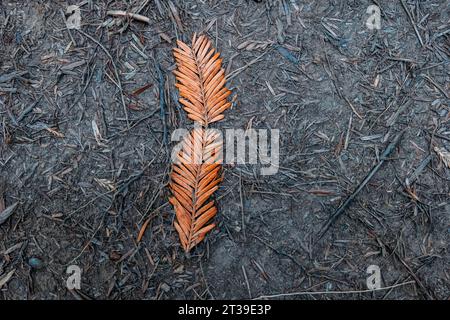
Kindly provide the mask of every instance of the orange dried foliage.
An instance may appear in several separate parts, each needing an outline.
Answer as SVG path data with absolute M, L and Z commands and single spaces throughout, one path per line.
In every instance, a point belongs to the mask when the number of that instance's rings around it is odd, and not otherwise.
M 188 252 L 205 238 L 205 236 L 215 225 L 212 220 L 218 211 L 213 200 L 209 199 L 218 188 L 218 184 L 222 181 L 221 172 L 221 151 L 222 146 L 220 134 L 212 129 L 208 129 L 209 125 L 224 118 L 223 112 L 232 105 L 226 98 L 232 93 L 225 86 L 226 81 L 225 74 L 219 54 L 212 46 L 211 41 L 204 36 L 197 37 L 194 33 L 191 46 L 177 40 L 178 47 L 173 50 L 177 66 L 174 72 L 177 80 L 176 86 L 180 93 L 180 102 L 191 120 L 198 122 L 201 126 L 192 130 L 182 141 L 182 148 L 177 154 L 177 160 L 172 167 L 171 180 L 169 185 L 172 195 L 169 200 L 174 207 L 176 218 L 174 224 L 185 252 Z

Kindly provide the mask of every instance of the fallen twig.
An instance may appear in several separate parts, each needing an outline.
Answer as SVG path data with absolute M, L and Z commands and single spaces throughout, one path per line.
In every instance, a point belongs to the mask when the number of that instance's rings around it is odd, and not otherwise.
M 139 14 L 128 12 L 120 10 L 109 10 L 111 11 L 107 11 L 107 15 L 109 15 L 119 17 L 126 17 L 142 22 L 149 24 L 150 23 L 150 19 L 149 18 Z
M 17 269 L 14 269 L 12 270 L 8 273 L 0 278 L 0 289 L 9 281 L 14 274 L 16 270 Z
M 424 78 L 437 88 L 447 99 L 450 99 L 450 97 L 446 90 L 444 89 L 430 77 L 427 75 L 423 74 L 422 77 Z
M 17 121 L 18 123 L 22 121 L 27 115 L 28 114 L 38 105 L 41 100 L 43 96 L 42 94 L 38 99 L 33 102 L 35 103 L 33 103 L 21 112 L 21 113 L 17 119 Z
M 431 154 L 430 154 L 425 158 L 424 158 L 418 166 L 410 176 L 405 179 L 405 185 L 407 186 L 411 186 L 418 178 L 422 172 L 427 166 L 430 162 L 432 158 Z M 402 187 L 398 188 L 401 189 Z
M 160 115 L 163 127 L 163 142 L 166 146 L 168 141 L 167 134 L 167 127 L 165 111 L 165 106 L 166 106 L 164 93 L 165 85 L 165 80 L 160 66 L 155 60 L 156 69 L 158 74 L 159 90 L 159 97 L 160 111 Z
M 140 229 L 136 242 L 139 243 L 142 239 L 144 235 L 148 225 L 151 220 L 151 217 L 147 219 L 144 223 Z
M 123 109 L 127 125 L 128 129 L 130 125 L 129 123 L 127 107 L 126 105 L 124 96 L 122 86 L 117 67 L 112 56 L 106 48 L 98 41 L 90 35 L 81 30 L 77 29 L 75 29 L 87 38 L 89 39 L 98 45 L 105 53 L 109 58 L 110 59 L 113 66 L 117 82 L 116 85 L 120 92 Z
M 346 209 L 354 199 L 359 193 L 366 185 L 380 168 L 386 159 L 395 148 L 399 142 L 404 132 L 404 130 L 400 132 L 386 148 L 380 157 L 380 160 L 377 165 L 373 167 L 371 171 L 369 172 L 365 178 L 358 186 L 353 193 L 349 195 L 346 199 L 341 205 L 332 215 L 328 220 L 323 226 L 320 231 L 318 239 L 320 240 L 334 222 L 344 213 Z
M 424 44 L 420 34 L 417 28 L 417 27 L 414 22 L 413 18 L 406 5 L 404 1 L 405 0 L 401 0 L 401 4 L 403 8 L 407 14 L 411 24 L 413 24 L 412 25 L 420 43 L 423 48 Z
M 19 71 L 21 72 L 14 71 L 14 72 L 0 76 L 0 83 L 8 82 L 9 81 L 15 78 L 20 77 L 28 73 L 28 71 Z
M 406 285 L 415 283 L 415 281 L 410 281 L 406 282 L 390 286 L 380 288 L 376 289 L 356 290 L 340 291 L 308 291 L 298 292 L 286 293 L 271 295 L 266 295 L 260 296 L 254 299 L 255 300 L 272 298 L 281 297 L 293 296 L 304 295 L 311 295 L 334 294 L 352 294 L 367 293 L 371 292 L 388 290 Z

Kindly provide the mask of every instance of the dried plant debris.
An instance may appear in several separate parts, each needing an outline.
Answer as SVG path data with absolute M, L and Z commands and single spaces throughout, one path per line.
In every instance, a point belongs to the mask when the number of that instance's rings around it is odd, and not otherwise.
M 0 225 L 1 225 L 13 214 L 15 210 L 18 205 L 18 202 L 15 203 L 7 207 L 5 207 L 5 204 L 3 195 L 0 192 Z
M 5 285 L 7 284 L 10 279 L 11 279 L 14 274 L 16 270 L 15 269 L 11 270 L 11 271 L 4 275 L 0 276 L 0 289 Z
M 450 152 L 444 149 L 445 148 L 434 147 L 434 150 L 437 154 L 443 163 L 449 168 L 450 168 Z
M 17 202 L 12 205 L 8 207 L 0 213 L 0 225 L 4 223 L 14 212 L 15 208 L 16 208 L 18 204 Z
M 237 49 L 242 50 L 252 51 L 255 50 L 263 50 L 267 48 L 268 46 L 272 45 L 272 42 L 268 41 L 267 41 L 248 40 L 243 42 L 237 46 Z
M 174 54 L 177 64 L 177 68 L 174 72 L 178 81 L 176 85 L 180 92 L 180 101 L 189 118 L 199 123 L 201 126 L 191 131 L 183 140 L 182 147 L 172 168 L 170 187 L 173 195 L 170 199 L 176 213 L 175 227 L 178 232 L 183 249 L 187 252 L 203 240 L 207 232 L 214 228 L 215 224 L 208 222 L 217 214 L 217 209 L 210 197 L 216 191 L 221 180 L 221 143 L 219 134 L 211 129 L 207 129 L 210 124 L 224 118 L 223 112 L 232 105 L 226 99 L 232 92 L 225 87 L 225 74 L 219 54 L 213 47 L 209 39 L 202 35 L 198 37 L 194 34 L 191 47 L 178 40 L 178 48 L 174 48 Z
M 177 69 L 174 73 L 178 82 L 175 86 L 179 89 L 180 97 L 179 102 L 184 106 L 184 110 L 188 113 L 188 117 L 206 127 L 211 123 L 225 118 L 222 113 L 232 105 L 226 99 L 232 92 L 225 87 L 225 72 L 222 66 L 222 60 L 219 53 L 212 46 L 211 41 L 204 36 L 197 37 L 194 35 L 192 41 L 192 48 L 180 41 L 177 41 L 178 47 L 173 50 L 177 65 Z
M 216 132 L 210 129 L 196 128 L 185 137 L 182 150 L 178 154 L 177 159 L 177 163 L 173 165 L 170 186 L 173 196 L 169 199 L 175 209 L 176 215 L 175 227 L 179 234 L 181 243 L 186 252 L 190 251 L 193 247 L 203 240 L 207 232 L 214 228 L 215 224 L 208 222 L 217 214 L 217 209 L 214 204 L 214 200 L 209 200 L 211 195 L 218 189 L 218 185 L 222 179 L 220 174 L 221 168 L 221 164 L 217 160 L 219 154 L 220 142 L 216 142 L 217 138 Z

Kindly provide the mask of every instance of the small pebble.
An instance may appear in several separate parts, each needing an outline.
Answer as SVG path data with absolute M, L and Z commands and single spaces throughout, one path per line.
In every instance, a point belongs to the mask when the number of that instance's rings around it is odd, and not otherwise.
M 170 286 L 165 283 L 162 283 L 160 287 L 164 292 L 166 292 L 170 291 Z
M 439 107 L 441 103 L 440 99 L 436 99 L 430 104 L 434 107 Z
M 43 264 L 42 260 L 36 257 L 30 257 L 28 261 L 29 266 L 34 269 L 40 269 L 42 268 L 44 264 Z
M 448 110 L 446 109 L 442 109 L 439 111 L 439 115 L 442 117 L 446 117 L 448 113 Z
M 174 272 L 174 273 L 179 274 L 183 273 L 184 271 L 184 267 L 185 266 L 181 265 L 175 269 Z

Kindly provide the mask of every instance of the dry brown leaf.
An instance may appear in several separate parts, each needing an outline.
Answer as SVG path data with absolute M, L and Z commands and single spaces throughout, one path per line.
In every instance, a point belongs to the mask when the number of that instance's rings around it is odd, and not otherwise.
M 101 186 L 106 189 L 110 191 L 115 191 L 116 189 L 115 183 L 113 181 L 106 179 L 94 178 L 95 181 Z
M 64 134 L 63 134 L 59 132 L 56 129 L 48 127 L 44 129 L 46 129 L 46 130 L 55 136 L 59 138 L 64 138 Z

